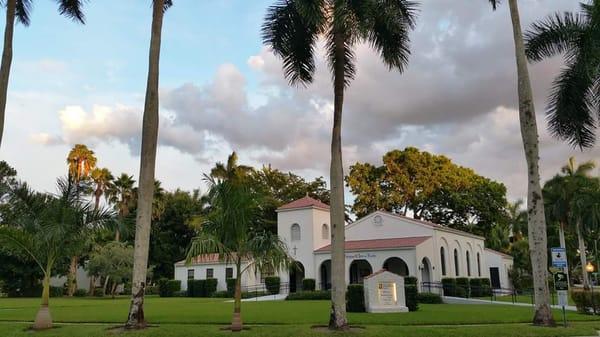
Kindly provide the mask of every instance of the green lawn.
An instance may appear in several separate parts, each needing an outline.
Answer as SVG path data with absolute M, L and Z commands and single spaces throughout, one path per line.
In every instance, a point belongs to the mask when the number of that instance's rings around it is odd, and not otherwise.
M 532 295 L 530 294 L 528 295 L 517 295 L 515 298 L 515 302 L 522 303 L 527 303 L 531 304 L 532 302 Z M 510 296 L 495 296 L 494 301 L 508 302 L 512 302 L 514 297 Z M 569 295 L 568 300 L 569 305 L 574 306 L 575 306 L 575 303 L 571 297 L 570 293 Z M 558 298 L 556 294 L 554 294 L 553 303 L 557 305 L 558 303 Z M 490 297 L 481 297 L 478 299 L 486 300 L 490 300 Z
M 350 323 L 367 327 L 359 334 L 366 336 L 550 336 L 595 335 L 595 329 L 600 328 L 600 322 L 596 317 L 568 312 L 571 328 L 542 329 L 529 326 L 533 308 L 498 305 L 430 305 L 422 304 L 418 312 L 382 314 L 352 313 L 348 315 Z M 225 334 L 217 328 L 229 323 L 233 305 L 221 299 L 147 297 L 145 309 L 148 322 L 161 326 L 138 333 L 127 333 L 126 336 L 209 336 Z M 324 334 L 309 329 L 310 325 L 327 323 L 329 307 L 329 301 L 278 301 L 274 302 L 244 302 L 242 308 L 243 321 L 253 328 L 241 334 L 249 336 L 319 336 Z M 129 298 L 112 299 L 104 298 L 52 298 L 50 306 L 54 321 L 58 323 L 85 323 L 89 324 L 57 324 L 59 328 L 38 334 L 42 336 L 104 336 L 111 333 L 106 328 L 123 323 L 127 315 Z M 30 336 L 25 330 L 28 322 L 32 321 L 39 305 L 39 299 L 18 299 L 0 298 L 0 336 Z M 560 321 L 560 313 L 555 311 L 556 320 Z M 459 323 L 471 325 L 458 327 Z

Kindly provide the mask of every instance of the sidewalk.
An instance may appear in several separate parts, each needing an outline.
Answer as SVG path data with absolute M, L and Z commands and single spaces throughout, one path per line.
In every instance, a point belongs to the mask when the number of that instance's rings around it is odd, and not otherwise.
M 496 301 L 477 299 L 446 296 L 442 296 L 445 303 L 456 304 L 486 304 L 507 305 L 520 306 L 531 307 L 534 305 L 530 303 L 523 303 L 519 302 L 511 303 L 513 302 Z M 571 305 L 565 307 L 566 310 L 573 311 L 577 310 L 575 306 L 569 306 Z M 562 309 L 562 307 L 557 305 L 551 305 L 552 308 L 557 309 Z

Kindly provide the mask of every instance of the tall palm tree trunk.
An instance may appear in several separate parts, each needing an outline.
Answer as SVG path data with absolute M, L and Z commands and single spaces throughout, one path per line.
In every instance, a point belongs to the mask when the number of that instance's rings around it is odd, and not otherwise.
M 587 262 L 586 251 L 585 240 L 582 234 L 581 221 L 582 220 L 578 220 L 576 225 L 576 229 L 578 240 L 578 246 L 580 254 L 580 259 L 582 271 L 582 281 L 584 288 L 588 289 L 590 286 L 589 282 L 588 273 L 586 269 Z
M 143 307 L 146 282 L 149 246 L 152 205 L 154 190 L 155 167 L 159 121 L 159 99 L 158 95 L 159 75 L 159 67 L 161 36 L 163 16 L 163 0 L 154 0 L 153 5 L 153 13 L 149 59 L 149 67 L 143 120 L 142 141 L 140 164 L 139 193 L 136 221 L 132 291 L 132 298 L 126 328 L 144 328 L 146 324 Z
M 40 330 L 52 328 L 53 325 L 51 315 L 49 309 L 50 283 L 50 275 L 46 272 L 43 281 L 43 285 L 42 300 L 40 308 L 37 313 L 34 322 L 33 329 Z
M 331 147 L 331 155 L 330 176 L 331 192 L 330 201 L 331 205 L 330 220 L 332 231 L 331 239 L 332 251 L 332 301 L 329 325 L 329 329 L 344 329 L 347 325 L 345 295 L 346 291 L 345 274 L 345 264 L 344 245 L 345 241 L 344 214 L 344 190 L 342 152 L 341 137 L 342 111 L 344 96 L 344 36 L 338 32 L 335 36 L 335 43 L 334 88 L 334 114 Z
M 547 270 L 548 266 L 547 255 L 547 239 L 544 208 L 540 183 L 539 166 L 539 144 L 532 90 L 528 70 L 518 8 L 517 0 L 509 0 L 509 4 L 512 23 L 517 67 L 518 83 L 519 113 L 520 125 L 527 165 L 528 179 L 528 196 L 527 200 L 528 216 L 528 231 L 530 243 L 530 256 L 532 264 L 532 270 L 534 287 L 535 311 L 533 321 L 534 325 L 541 325 L 545 326 L 554 325 L 554 321 L 549 303 L 549 290 L 547 280 Z
M 14 28 L 16 5 L 16 0 L 8 0 L 6 3 L 6 18 L 4 36 L 4 41 L 3 52 L 0 67 L 0 146 L 2 142 L 4 127 L 8 85 L 12 60 L 12 49 Z
M 237 270 L 236 275 L 236 279 L 234 295 L 234 309 L 232 319 L 231 327 L 231 331 L 241 331 L 243 328 L 241 313 L 241 260 L 238 258 L 236 265 Z
M 77 256 L 72 256 L 70 261 L 68 277 L 67 278 L 67 296 L 72 297 L 74 293 L 77 288 L 77 272 L 79 257 Z

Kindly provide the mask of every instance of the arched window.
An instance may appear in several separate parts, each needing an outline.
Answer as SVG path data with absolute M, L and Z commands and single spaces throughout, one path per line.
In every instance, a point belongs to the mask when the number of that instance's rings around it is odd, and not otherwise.
M 470 259 L 470 255 L 468 251 L 466 253 L 466 262 L 467 272 L 467 276 L 470 277 L 471 275 Z
M 440 250 L 440 257 L 441 265 L 442 275 L 445 276 L 446 274 L 446 269 L 445 252 L 444 247 L 441 247 Z
M 322 227 L 322 239 L 326 240 L 330 239 L 330 237 L 329 226 L 327 224 L 323 224 Z
M 478 251 L 476 258 L 477 258 L 477 262 L 478 276 L 481 277 L 481 268 L 480 255 Z
M 460 275 L 459 270 L 459 260 L 458 253 L 457 249 L 454 249 L 454 259 L 455 275 L 458 277 Z
M 301 231 L 300 226 L 296 223 L 291 226 L 291 241 L 297 241 L 301 240 Z

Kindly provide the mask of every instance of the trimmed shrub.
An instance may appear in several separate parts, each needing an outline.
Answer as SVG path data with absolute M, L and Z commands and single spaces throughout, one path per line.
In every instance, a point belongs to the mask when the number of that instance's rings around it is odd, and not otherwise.
M 187 291 L 180 291 L 182 290 L 173 292 L 173 296 L 171 297 L 186 297 L 187 295 Z
M 49 293 L 50 297 L 62 297 L 64 293 L 64 287 L 56 287 L 50 286 Z
M 230 298 L 228 291 L 218 291 L 214 293 L 213 293 L 212 297 L 215 298 Z
M 600 292 L 593 292 L 586 290 L 575 290 L 571 291 L 571 295 L 576 305 L 578 312 L 585 314 L 592 314 L 595 312 L 600 312 Z
M 331 292 L 327 290 L 321 290 L 317 291 L 305 291 L 293 293 L 290 293 L 286 298 L 286 300 L 330 300 L 331 298 Z
M 265 286 L 269 294 L 279 294 L 280 292 L 280 284 L 281 286 L 280 278 L 275 276 L 270 276 L 265 278 Z
M 405 293 L 406 305 L 411 312 L 413 311 L 417 311 L 418 309 L 418 290 L 416 285 L 408 284 L 407 286 L 405 283 Z
M 228 278 L 230 279 L 226 279 L 226 285 L 228 296 L 229 297 L 233 297 L 235 293 L 235 290 L 236 278 Z
M 351 284 L 347 286 L 346 299 L 346 307 L 348 312 L 365 312 L 364 293 L 364 288 L 362 284 Z
M 488 278 L 480 278 L 481 286 L 481 296 L 490 296 L 492 295 L 492 291 L 490 279 Z
M 453 278 L 442 278 L 441 282 L 443 287 L 443 292 L 444 296 L 455 296 L 456 290 L 456 280 Z
M 158 284 L 160 297 L 173 297 L 175 294 L 175 292 L 179 292 L 181 289 L 181 281 L 177 280 L 171 280 L 164 278 L 159 280 Z
M 408 276 L 404 277 L 404 282 L 405 286 L 408 285 L 412 285 L 417 286 L 418 279 L 416 277 L 412 276 Z
M 417 296 L 417 303 L 436 304 L 443 304 L 443 301 L 440 295 L 432 293 L 419 293 Z
M 73 295 L 76 297 L 83 297 L 87 296 L 87 291 L 84 289 L 77 289 L 74 293 Z
M 306 278 L 302 280 L 302 290 L 305 291 L 315 291 L 316 287 L 316 283 L 315 279 L 307 278 Z
M 205 297 L 205 280 L 188 279 L 187 284 L 187 296 L 190 297 Z
M 216 292 L 218 284 L 218 279 L 214 278 L 209 278 L 205 280 L 205 292 L 203 297 L 210 297 Z
M 460 297 L 470 297 L 470 294 L 469 279 L 465 277 L 458 277 L 460 278 L 456 278 L 456 291 L 455 296 Z
M 151 286 L 147 286 L 145 290 L 145 294 L 148 295 L 159 295 L 159 288 L 157 285 L 153 285 Z M 127 294 L 131 294 L 131 286 L 130 284 L 128 289 L 127 286 L 124 290 L 124 293 Z
M 469 284 L 470 292 L 471 297 L 482 297 L 482 283 L 480 278 L 473 278 L 469 280 Z

